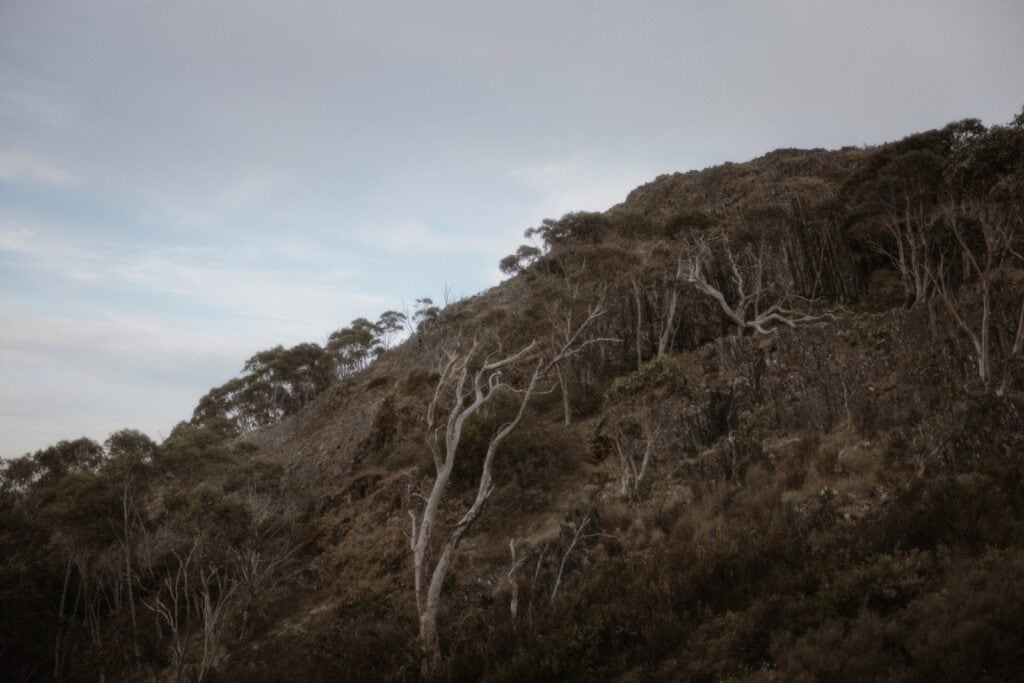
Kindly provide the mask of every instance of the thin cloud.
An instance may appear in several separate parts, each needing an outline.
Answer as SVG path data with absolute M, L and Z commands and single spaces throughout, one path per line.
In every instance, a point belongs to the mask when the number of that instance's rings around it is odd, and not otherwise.
M 655 174 L 649 169 L 627 168 L 602 165 L 588 160 L 583 155 L 571 158 L 511 168 L 508 175 L 526 188 L 539 196 L 545 217 L 557 218 L 568 212 L 581 210 L 602 211 L 624 200 L 629 191 Z
M 45 357 L 57 363 L 70 366 L 84 373 L 119 369 L 119 374 L 133 376 L 147 367 L 152 359 L 162 359 L 162 371 L 171 372 L 189 365 L 189 359 L 217 358 L 228 359 L 244 350 L 247 345 L 234 336 L 179 328 L 168 321 L 154 316 L 108 315 L 96 320 L 86 320 L 36 316 L 24 318 L 8 316 L 0 317 L 0 352 L 8 357 Z M 86 355 L 90 362 L 82 362 Z
M 33 235 L 31 231 L 24 229 L 8 229 L 6 230 L 0 230 L 0 251 L 23 254 L 29 254 L 33 253 Z
M 354 270 L 303 260 L 271 266 L 278 255 L 264 253 L 255 247 L 233 248 L 191 247 L 157 248 L 107 244 L 100 247 L 69 245 L 57 237 L 47 237 L 28 229 L 0 230 L 0 250 L 28 260 L 32 268 L 76 281 L 111 290 L 155 293 L 180 297 L 200 309 L 213 309 L 229 314 L 305 323 L 326 329 L 340 324 L 364 311 L 385 308 L 389 302 L 386 298 L 352 289 L 358 275 Z
M 0 316 L 0 362 L 5 380 L 0 386 L 0 457 L 12 457 L 54 441 L 56 436 L 71 438 L 81 435 L 100 440 L 116 428 L 139 427 L 155 437 L 166 435 L 173 423 L 188 417 L 198 398 L 211 385 L 236 373 L 247 354 L 253 351 L 235 333 L 202 331 L 151 316 L 98 315 L 93 312 L 87 320 L 37 316 Z
M 416 223 L 407 223 L 400 225 L 365 231 L 363 242 L 369 246 L 392 252 L 417 252 L 463 254 L 485 254 L 489 255 L 508 248 L 508 244 L 503 241 L 492 239 L 482 235 L 467 236 L 435 229 L 427 225 Z
M 76 175 L 41 156 L 24 151 L 23 150 L 0 150 L 0 180 L 11 182 L 26 182 L 37 183 L 59 187 L 67 187 L 81 184 L 82 180 Z
M 39 93 L 32 89 L 13 84 L 8 80 L 0 91 L 0 115 L 44 124 L 53 128 L 65 128 L 71 126 L 75 120 L 75 116 L 71 107 L 65 102 Z

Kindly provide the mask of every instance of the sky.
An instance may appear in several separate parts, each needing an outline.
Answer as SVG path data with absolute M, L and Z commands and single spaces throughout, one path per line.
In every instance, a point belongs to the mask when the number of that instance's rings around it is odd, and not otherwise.
M 605 210 L 659 174 L 748 159 L 776 148 L 874 144 L 971 116 L 990 124 L 1008 121 L 1024 106 L 1024 4 L 1016 0 L 931 1 L 629 2 L 586 1 L 452 2 L 201 0 L 0 0 L 0 457 L 12 457 L 82 434 L 101 441 L 112 431 L 131 426 L 162 439 L 208 389 L 234 376 L 252 353 L 278 344 L 323 341 L 333 329 L 425 296 L 470 295 L 500 282 L 497 261 L 518 246 L 525 228 L 572 210 Z

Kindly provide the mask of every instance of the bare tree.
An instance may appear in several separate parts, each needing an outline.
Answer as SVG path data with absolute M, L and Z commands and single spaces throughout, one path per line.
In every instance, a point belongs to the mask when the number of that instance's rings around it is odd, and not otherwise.
M 585 311 L 581 311 L 578 302 L 580 297 L 578 286 L 569 285 L 567 291 L 566 301 L 553 304 L 548 307 L 548 314 L 551 330 L 545 345 L 554 357 L 560 357 L 562 361 L 552 364 L 562 399 L 564 424 L 569 425 L 572 420 L 572 413 L 570 380 L 573 369 L 572 364 L 575 356 L 592 344 L 619 342 L 617 338 L 596 336 L 593 332 L 593 323 L 607 312 L 603 305 L 603 296 L 599 297 L 598 302 L 589 306 Z
M 135 544 L 135 532 L 140 526 L 137 512 L 134 506 L 134 499 L 139 478 L 139 473 L 128 466 L 122 466 L 116 474 L 120 512 L 119 520 L 108 519 L 108 521 L 118 541 L 123 557 L 123 580 L 127 595 L 132 635 L 132 650 L 134 657 L 134 664 L 138 663 L 141 655 L 138 640 L 138 630 L 134 586 L 137 580 L 134 568 L 133 552 Z
M 655 352 L 658 358 L 664 356 L 671 351 L 676 337 L 680 304 L 681 287 L 686 281 L 686 262 L 680 253 L 670 253 L 662 246 L 655 249 L 642 248 L 637 256 L 637 268 L 629 273 L 629 281 L 635 312 L 635 326 L 634 345 L 638 368 L 642 365 L 645 346 L 650 338 L 656 341 Z M 645 328 L 645 308 L 648 313 Z
M 240 639 L 245 637 L 250 622 L 260 603 L 268 593 L 288 576 L 281 569 L 299 549 L 298 542 L 290 540 L 291 518 L 288 510 L 281 509 L 270 496 L 251 489 L 246 492 L 245 503 L 249 511 L 249 523 L 244 541 L 240 545 L 229 550 L 242 602 L 241 611 Z
M 538 357 L 539 346 L 536 339 L 515 352 L 503 357 L 493 353 L 478 362 L 479 343 L 476 339 L 467 352 L 450 351 L 446 353 L 435 392 L 427 410 L 426 427 L 435 470 L 435 477 L 420 514 L 409 511 L 411 521 L 410 548 L 413 554 L 415 595 L 418 615 L 423 675 L 429 678 L 440 671 L 442 659 L 438 630 L 438 614 L 443 583 L 450 569 L 454 554 L 464 535 L 476 520 L 495 488 L 493 481 L 493 462 L 500 445 L 520 424 L 530 399 L 538 388 L 538 384 L 563 362 L 592 341 L 585 337 L 585 331 L 605 310 L 596 305 L 547 360 Z M 454 468 L 465 423 L 503 390 L 520 395 L 518 410 L 513 419 L 503 424 L 491 437 L 484 459 L 475 499 L 449 530 L 432 558 L 428 555 L 447 486 Z M 514 387 L 504 378 L 528 362 L 533 362 L 533 368 L 519 389 Z
M 443 582 L 447 575 L 456 549 L 465 533 L 474 522 L 493 491 L 492 472 L 493 461 L 500 443 L 518 426 L 541 375 L 543 364 L 538 360 L 521 395 L 520 405 L 514 419 L 501 426 L 491 439 L 485 457 L 475 499 L 451 529 L 430 568 L 428 553 L 444 494 L 454 467 L 465 422 L 503 390 L 513 389 L 503 378 L 503 373 L 535 354 L 537 343 L 533 341 L 516 352 L 501 358 L 487 357 L 474 372 L 471 368 L 480 344 L 475 340 L 467 353 L 449 352 L 427 413 L 428 443 L 431 449 L 436 475 L 421 514 L 409 511 L 412 523 L 410 545 L 413 554 L 415 594 L 419 621 L 419 634 L 423 657 L 423 672 L 428 678 L 440 670 L 441 652 L 437 628 L 437 619 Z M 447 406 L 447 420 L 441 414 Z
M 159 590 L 146 604 L 158 617 L 170 640 L 171 662 L 175 680 L 180 682 L 186 679 L 190 642 L 197 624 L 201 632 L 200 650 L 193 669 L 197 680 L 201 682 L 217 657 L 219 641 L 225 625 L 224 614 L 237 585 L 227 577 L 223 568 L 212 565 L 201 567 L 201 542 L 197 537 L 184 555 L 174 552 L 176 566 L 161 580 Z
M 62 638 L 65 626 L 65 614 L 64 614 L 70 579 L 73 567 L 73 562 L 71 557 L 66 557 L 64 564 L 65 568 L 61 595 L 59 603 L 58 618 L 55 627 L 54 662 L 54 670 L 53 677 L 56 679 L 60 677 L 61 670 L 66 653 L 62 648 Z
M 929 273 L 934 288 L 951 320 L 974 348 L 979 378 L 985 387 L 995 387 L 998 394 L 1004 394 L 1009 388 L 1011 359 L 1019 355 L 1024 347 L 1024 300 L 1016 319 L 1012 342 L 1005 342 L 1003 352 L 1003 370 L 1000 381 L 996 386 L 992 357 L 991 340 L 994 324 L 994 283 L 997 275 L 1012 258 L 1024 264 L 1024 256 L 1014 248 L 1018 225 L 1015 221 L 991 215 L 979 209 L 976 224 L 979 235 L 968 235 L 961 219 L 960 207 L 951 203 L 947 208 L 947 215 L 960 252 L 965 288 L 969 293 L 972 289 L 980 300 L 980 315 L 972 315 L 979 302 L 968 297 L 958 297 L 943 257 Z
M 68 653 L 64 647 L 64 635 L 69 625 L 77 615 L 80 603 L 87 590 L 83 583 L 88 577 L 87 564 L 87 559 L 83 550 L 75 540 L 62 534 L 57 534 L 54 539 L 57 550 L 64 557 L 64 574 L 58 612 L 58 620 L 55 627 L 54 662 L 54 679 L 60 678 L 61 672 Z M 71 578 L 77 569 L 77 576 L 74 601 L 69 612 L 65 613 L 68 601 Z
M 722 250 L 729 269 L 733 294 L 731 298 L 708 279 L 707 272 L 713 263 L 713 253 L 710 238 L 703 236 L 696 238 L 690 243 L 686 262 L 687 280 L 699 290 L 716 301 L 733 325 L 737 336 L 749 331 L 761 334 L 769 333 L 774 325 L 782 325 L 790 327 L 821 320 L 831 314 L 817 316 L 787 308 L 788 302 L 797 299 L 787 287 L 778 283 L 768 283 L 765 271 L 768 258 L 766 243 L 762 238 L 756 251 L 750 247 L 739 253 L 734 252 L 724 235 L 718 238 L 723 244 Z
M 626 438 L 621 429 L 614 439 L 622 470 L 620 492 L 623 499 L 638 502 L 642 499 L 643 488 L 652 460 L 654 441 L 650 427 L 645 427 L 643 437 L 643 454 L 638 458 L 634 448 L 636 444 L 630 443 L 623 444 Z
M 630 280 L 636 312 L 635 329 L 635 350 L 637 365 L 637 369 L 641 368 L 643 361 L 643 302 L 639 277 L 635 274 L 632 274 Z
M 199 544 L 197 539 L 184 557 L 174 552 L 177 563 L 173 575 L 169 574 L 163 578 L 159 591 L 146 605 L 156 613 L 170 637 L 171 663 L 175 680 L 180 682 L 184 680 L 187 650 L 190 628 L 192 601 L 190 597 L 190 577 L 193 559 Z
M 892 245 L 887 245 L 876 241 L 871 243 L 871 247 L 878 253 L 888 258 L 899 274 L 903 284 L 906 304 L 912 306 L 927 300 L 932 281 L 930 275 L 929 262 L 930 238 L 927 230 L 928 214 L 922 202 L 915 202 L 908 193 L 905 198 L 902 216 L 887 206 L 884 215 L 883 223 L 892 240 Z
M 888 234 L 889 240 L 871 242 L 871 246 L 877 252 L 887 257 L 899 274 L 904 287 L 905 303 L 909 307 L 927 300 L 932 284 L 929 269 L 932 248 L 931 223 L 938 198 L 936 192 L 941 180 L 943 161 L 941 157 L 931 152 L 914 150 L 889 159 L 870 180 L 863 185 L 862 192 L 866 208 L 873 212 Z
M 519 569 L 527 558 L 517 556 L 516 540 L 511 538 L 509 544 L 511 559 L 510 564 L 510 568 L 507 574 L 507 579 L 511 588 L 510 607 L 510 614 L 514 622 L 518 612 L 519 598 L 519 585 L 517 575 Z
M 537 595 L 536 587 L 546 558 L 549 546 L 546 542 L 538 554 L 530 584 L 529 595 L 530 600 L 528 614 L 528 621 L 532 626 L 533 620 L 534 596 Z
M 202 643 L 197 674 L 197 681 L 201 682 L 217 656 L 220 638 L 224 625 L 223 615 L 237 585 L 226 578 L 223 571 L 216 567 L 210 567 L 201 572 L 198 596 L 199 610 L 202 630 Z
M 581 540 L 585 539 L 588 535 L 584 533 L 588 529 L 593 517 L 594 508 L 590 507 L 579 522 L 570 522 L 564 526 L 564 530 L 571 534 L 569 542 L 563 554 L 551 593 L 550 600 L 553 602 L 557 596 L 562 583 L 563 576 L 568 563 Z
M 998 395 L 1005 395 L 1010 388 L 1011 378 L 1011 359 L 1020 356 L 1024 348 L 1024 301 L 1022 301 L 1019 315 L 1017 319 L 1016 330 L 1012 343 L 1008 344 L 1004 344 L 1004 361 L 1002 375 L 999 387 L 997 391 Z
M 133 659 L 133 666 L 139 663 L 141 654 L 138 639 L 137 613 L 134 587 L 137 580 L 134 552 L 137 532 L 144 528 L 139 513 L 137 504 L 147 478 L 148 470 L 156 445 L 145 434 L 132 430 L 122 430 L 111 435 L 105 443 L 110 459 L 106 470 L 117 498 L 118 508 L 117 515 L 110 514 L 107 521 L 121 549 L 122 559 L 121 566 L 129 610 Z
M 677 258 L 675 274 L 669 279 L 665 293 L 666 297 L 659 336 L 657 354 L 659 358 L 665 356 L 671 348 L 676 335 L 676 318 L 678 310 L 680 291 L 679 284 L 682 280 L 684 273 L 684 261 L 681 255 Z

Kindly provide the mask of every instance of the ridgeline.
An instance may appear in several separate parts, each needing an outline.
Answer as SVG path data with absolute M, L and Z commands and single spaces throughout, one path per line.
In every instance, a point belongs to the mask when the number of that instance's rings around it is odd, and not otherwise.
M 986 128 L 972 119 L 870 148 L 778 150 L 752 161 L 657 177 L 605 213 L 572 213 L 526 231 L 527 243 L 500 263 L 510 279 L 474 297 L 355 321 L 319 344 L 270 349 L 250 358 L 239 377 L 211 391 L 161 445 L 130 429 L 105 441 L 70 440 L 4 464 L 0 477 L 0 672 L 8 680 L 493 680 L 1022 680 L 1024 673 L 1024 113 L 1008 125 Z

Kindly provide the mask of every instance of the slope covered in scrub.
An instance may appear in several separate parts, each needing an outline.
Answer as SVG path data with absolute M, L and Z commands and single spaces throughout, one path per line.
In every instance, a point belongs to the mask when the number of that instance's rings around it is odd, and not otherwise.
M 658 177 L 605 213 L 573 213 L 527 231 L 528 243 L 501 263 L 510 278 L 491 290 L 438 309 L 426 302 L 409 338 L 372 356 L 360 321 L 332 336 L 333 344 L 254 356 L 243 378 L 213 390 L 162 445 L 123 431 L 105 445 L 69 442 L 7 464 L 3 472 L 0 598 L 5 612 L 0 658 L 14 675 L 31 678 L 151 675 L 219 680 L 414 680 L 422 675 L 451 680 L 828 680 L 1017 679 L 1024 673 L 1024 442 L 1024 119 L 1003 127 L 965 121 L 869 149 L 778 150 L 750 162 Z M 479 370 L 487 400 L 463 421 L 424 560 L 432 568 L 475 500 L 483 504 L 452 544 L 451 568 L 439 578 L 438 637 L 442 662 L 425 665 L 410 532 L 421 528 L 453 432 L 436 431 L 457 401 L 459 363 L 471 378 Z M 512 428 L 487 460 L 495 434 Z M 485 365 L 510 356 L 515 360 L 488 372 Z

